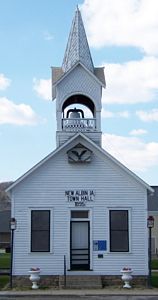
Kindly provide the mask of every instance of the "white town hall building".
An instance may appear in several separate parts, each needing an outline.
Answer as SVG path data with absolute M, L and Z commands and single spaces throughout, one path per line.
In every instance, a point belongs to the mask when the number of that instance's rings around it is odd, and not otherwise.
M 73 21 L 64 57 L 62 67 L 52 67 L 52 96 L 56 103 L 56 118 L 57 122 L 56 141 L 56 149 L 15 182 L 8 188 L 12 201 L 12 215 L 17 222 L 14 238 L 13 273 L 15 284 L 20 278 L 27 279 L 29 268 L 36 267 L 40 268 L 43 279 L 49 279 L 49 284 L 59 286 L 64 274 L 64 257 L 67 277 L 87 276 L 93 278 L 100 277 L 105 286 L 113 278 L 120 278 L 120 270 L 124 267 L 133 268 L 133 277 L 145 280 L 148 274 L 148 249 L 147 226 L 147 193 L 152 192 L 152 188 L 108 153 L 101 146 L 101 105 L 102 90 L 105 86 L 104 69 L 94 67 L 89 48 L 80 12 L 77 7 Z

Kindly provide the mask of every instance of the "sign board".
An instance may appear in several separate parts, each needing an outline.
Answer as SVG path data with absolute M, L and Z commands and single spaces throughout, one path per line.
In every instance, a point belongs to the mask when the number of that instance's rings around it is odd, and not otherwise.
M 107 249 L 107 241 L 105 240 L 94 240 L 93 243 L 93 251 L 106 251 Z
M 67 202 L 72 203 L 76 204 L 74 205 L 77 206 L 86 206 L 86 204 L 94 201 L 95 194 L 94 190 L 66 190 L 65 193 L 65 197 L 67 201 Z

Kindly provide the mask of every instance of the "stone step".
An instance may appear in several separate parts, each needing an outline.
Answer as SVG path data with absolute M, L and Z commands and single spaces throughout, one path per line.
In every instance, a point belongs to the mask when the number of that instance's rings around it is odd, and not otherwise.
M 88 276 L 90 275 L 67 275 L 66 278 L 66 287 L 71 289 L 80 289 L 91 288 L 98 289 L 102 288 L 101 276 L 94 275 Z M 60 278 L 59 283 L 60 287 L 64 287 L 64 276 L 60 276 Z

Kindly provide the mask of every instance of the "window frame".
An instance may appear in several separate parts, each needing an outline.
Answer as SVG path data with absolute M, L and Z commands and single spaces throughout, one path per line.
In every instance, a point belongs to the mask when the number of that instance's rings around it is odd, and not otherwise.
M 108 219 L 109 233 L 109 253 L 114 254 L 120 253 L 124 254 L 132 252 L 131 251 L 131 208 L 119 207 L 119 208 L 114 207 L 110 207 L 108 210 L 108 217 L 109 215 Z M 121 250 L 116 250 L 116 251 L 111 249 L 111 223 L 110 225 L 111 219 L 110 220 L 111 216 L 111 211 L 126 211 L 127 213 L 127 232 L 128 236 L 127 234 L 128 242 L 128 249 L 127 251 Z
M 29 242 L 30 240 L 28 252 L 31 254 L 42 253 L 46 254 L 53 253 L 53 208 L 51 207 L 30 207 L 29 210 L 29 227 L 28 225 L 29 231 Z M 49 251 L 43 251 L 39 250 L 32 251 L 32 226 L 31 222 L 32 218 L 31 219 L 32 211 L 49 211 Z

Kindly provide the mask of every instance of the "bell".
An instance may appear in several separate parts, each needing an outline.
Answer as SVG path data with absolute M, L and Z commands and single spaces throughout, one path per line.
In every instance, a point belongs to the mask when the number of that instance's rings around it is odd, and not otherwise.
M 74 109 L 70 114 L 70 118 L 74 119 L 79 118 L 80 118 L 80 114 L 76 108 L 74 108 Z
M 84 112 L 80 109 L 73 108 L 75 109 L 71 109 L 67 111 L 66 119 L 67 118 L 75 119 L 84 118 Z

